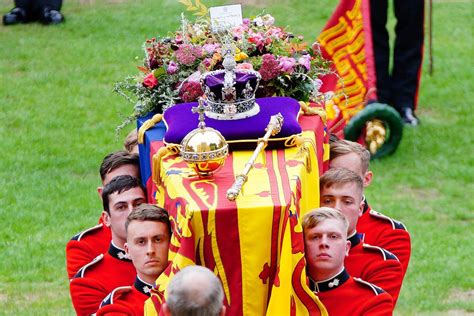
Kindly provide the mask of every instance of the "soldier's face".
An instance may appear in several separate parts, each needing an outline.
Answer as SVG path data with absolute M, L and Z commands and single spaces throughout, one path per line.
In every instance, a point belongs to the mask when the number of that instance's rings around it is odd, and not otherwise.
M 362 167 L 361 158 L 355 153 L 347 153 L 349 154 L 342 155 L 329 161 L 329 168 L 343 168 L 348 169 L 358 174 L 362 178 L 365 188 L 371 183 L 372 179 L 372 171 L 364 171 Z
M 331 218 L 318 223 L 315 227 L 304 230 L 305 254 L 309 275 L 316 281 L 320 281 L 331 277 L 342 270 L 344 264 L 344 260 L 347 255 L 350 248 L 350 243 L 347 239 L 347 235 L 342 222 Z
M 350 235 L 355 232 L 358 219 L 362 214 L 363 208 L 362 193 L 355 183 L 346 183 L 348 184 L 334 185 L 327 187 L 321 188 L 320 195 L 320 207 L 329 207 L 334 208 L 342 212 L 346 217 L 349 223 L 348 233 Z
M 168 252 L 170 237 L 166 224 L 161 222 L 149 221 L 135 221 L 129 223 L 127 234 L 127 242 L 125 248 L 131 259 L 137 271 L 138 276 L 144 281 L 152 284 L 160 274 L 161 274 L 168 264 Z
M 126 240 L 125 222 L 127 217 L 134 208 L 139 205 L 146 202 L 146 198 L 144 193 L 140 186 L 120 193 L 115 192 L 109 196 L 109 204 L 110 214 L 104 213 L 104 218 L 106 225 L 110 227 L 112 232 L 112 237 L 115 242 L 120 242 L 119 246 L 124 244 Z
M 102 186 L 99 186 L 97 189 L 100 199 L 102 194 L 103 188 L 103 186 L 107 185 L 112 179 L 118 176 L 125 175 L 129 175 L 133 177 L 138 178 L 140 177 L 139 170 L 139 168 L 135 165 L 130 164 L 126 164 L 121 166 L 114 169 L 108 173 L 106 175 L 103 181 L 102 182 Z

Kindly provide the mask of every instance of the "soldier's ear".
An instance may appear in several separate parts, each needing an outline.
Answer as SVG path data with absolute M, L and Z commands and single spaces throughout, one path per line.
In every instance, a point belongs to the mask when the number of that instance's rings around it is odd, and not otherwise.
M 99 186 L 98 188 L 97 186 L 97 190 L 99 197 L 99 198 L 102 202 L 102 196 L 103 186 Z
M 103 211 L 102 214 L 103 221 L 107 227 L 110 227 L 111 223 L 110 215 L 105 211 Z
M 129 255 L 129 248 L 127 243 L 127 241 L 124 245 L 125 250 L 127 255 Z
M 371 184 L 373 177 L 373 172 L 369 170 L 365 173 L 365 174 L 363 178 L 363 184 L 364 188 L 369 186 Z
M 361 217 L 363 213 L 365 204 L 364 198 L 362 198 L 362 201 L 360 203 L 358 213 L 358 217 Z
M 349 251 L 351 247 L 351 242 L 347 240 L 346 243 L 345 256 L 347 257 L 349 255 Z

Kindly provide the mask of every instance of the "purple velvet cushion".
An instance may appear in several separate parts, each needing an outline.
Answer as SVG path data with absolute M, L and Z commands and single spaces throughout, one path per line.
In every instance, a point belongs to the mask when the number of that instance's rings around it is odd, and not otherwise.
M 302 129 L 298 123 L 298 115 L 300 108 L 298 101 L 288 97 L 270 97 L 255 99 L 260 107 L 260 112 L 256 115 L 249 118 L 237 120 L 217 120 L 206 117 L 205 121 L 206 126 L 214 128 L 221 132 L 224 137 L 228 142 L 232 149 L 244 149 L 255 148 L 257 139 L 263 137 L 271 116 L 280 112 L 284 118 L 282 129 L 280 133 L 272 137 L 276 141 L 269 141 L 268 146 L 273 148 L 284 146 L 284 138 L 301 133 Z M 180 144 L 182 140 L 189 132 L 198 127 L 198 114 L 191 111 L 192 107 L 197 106 L 197 102 L 178 104 L 166 110 L 164 114 L 163 118 L 167 127 L 167 131 L 164 137 L 164 142 L 169 143 Z

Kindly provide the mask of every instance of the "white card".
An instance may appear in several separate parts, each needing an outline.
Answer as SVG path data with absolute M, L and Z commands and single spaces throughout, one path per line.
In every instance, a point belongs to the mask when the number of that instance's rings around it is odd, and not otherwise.
M 240 3 L 235 5 L 231 5 L 214 7 L 209 8 L 211 23 L 211 27 L 214 32 L 224 29 L 231 28 L 243 24 L 242 15 L 242 11 Z

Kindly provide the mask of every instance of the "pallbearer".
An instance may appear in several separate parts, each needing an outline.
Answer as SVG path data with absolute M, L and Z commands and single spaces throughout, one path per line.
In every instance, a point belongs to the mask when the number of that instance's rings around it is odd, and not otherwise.
M 348 221 L 342 213 L 334 209 L 324 207 L 309 212 L 303 217 L 302 224 L 304 232 L 304 239 L 307 264 L 307 270 L 310 280 L 310 288 L 315 292 L 326 308 L 329 315 L 392 315 L 392 300 L 390 295 L 375 285 L 349 275 L 344 266 L 344 261 L 349 251 L 351 245 L 347 238 Z
M 365 196 L 363 212 L 357 223 L 357 231 L 364 234 L 364 242 L 376 246 L 381 247 L 395 254 L 401 263 L 405 274 L 408 267 L 411 251 L 411 244 L 410 235 L 403 223 L 372 209 L 369 205 Z M 373 173 L 369 170 L 370 154 L 368 150 L 361 145 L 357 143 L 345 140 L 335 140 L 330 143 L 330 168 L 346 168 L 358 174 L 363 180 L 364 189 L 371 184 L 373 177 Z
M 129 315 L 143 315 L 143 309 L 145 300 L 149 298 L 151 290 L 155 281 L 168 264 L 168 251 L 171 234 L 171 227 L 167 211 L 154 205 L 148 204 L 141 204 L 132 211 L 126 220 L 125 224 L 127 235 L 127 241 L 125 244 L 125 251 L 132 261 L 137 271 L 137 275 L 133 286 L 129 286 L 119 287 L 113 290 L 103 301 L 97 315 L 117 314 L 119 313 Z

